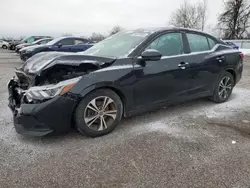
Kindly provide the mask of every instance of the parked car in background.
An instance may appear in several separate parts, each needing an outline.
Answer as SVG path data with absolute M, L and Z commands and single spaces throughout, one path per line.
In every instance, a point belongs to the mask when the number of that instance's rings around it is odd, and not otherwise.
M 45 44 L 51 41 L 52 40 L 54 39 L 52 38 L 42 38 L 44 39 L 40 39 L 35 41 L 31 43 L 25 43 L 17 45 L 15 50 L 18 54 L 20 50 L 21 49 L 25 47 L 37 45 Z
M 3 40 L 0 40 L 0 47 L 4 49 L 7 49 L 9 47 L 9 43 Z
M 105 135 L 114 130 L 122 118 L 138 113 L 148 111 L 164 105 L 202 97 L 209 97 L 213 102 L 220 103 L 227 101 L 231 94 L 234 87 L 241 78 L 243 69 L 243 55 L 239 50 L 233 49 L 214 37 L 205 33 L 194 30 L 179 28 L 157 28 L 152 29 L 143 29 L 120 32 L 100 42 L 83 52 L 78 53 L 46 52 L 40 53 L 27 60 L 21 68 L 16 70 L 16 78 L 11 79 L 8 85 L 9 95 L 9 105 L 14 115 L 14 125 L 17 132 L 21 134 L 40 136 L 54 132 L 68 132 L 73 126 L 83 134 L 93 137 Z M 52 43 L 59 49 L 63 47 L 61 39 Z
M 239 49 L 239 46 L 238 46 L 232 42 L 224 42 L 235 49 Z
M 49 36 L 29 36 L 29 37 L 22 39 L 24 40 L 18 41 L 14 41 L 10 43 L 9 49 L 11 50 L 15 50 L 16 46 L 20 44 L 27 43 L 31 43 L 37 40 L 44 38 L 52 38 Z
M 226 42 L 233 43 L 240 48 L 237 48 L 245 55 L 250 55 L 250 40 L 248 39 L 243 39 L 239 40 L 237 39 L 235 40 L 223 40 Z
M 93 46 L 93 44 L 89 44 L 87 39 L 86 39 L 79 37 L 61 37 L 48 42 L 47 44 L 41 45 L 32 46 L 23 50 L 22 51 L 20 54 L 21 59 L 24 61 L 36 54 L 42 52 L 54 51 L 67 52 L 80 52 L 85 50 Z

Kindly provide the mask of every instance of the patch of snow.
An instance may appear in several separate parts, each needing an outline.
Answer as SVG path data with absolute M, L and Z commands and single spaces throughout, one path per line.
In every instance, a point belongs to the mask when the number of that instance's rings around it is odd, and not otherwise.
M 239 49 L 239 51 L 240 51 L 245 55 L 250 55 L 250 49 Z
M 250 121 L 248 120 L 242 120 L 242 122 L 246 124 L 250 123 Z

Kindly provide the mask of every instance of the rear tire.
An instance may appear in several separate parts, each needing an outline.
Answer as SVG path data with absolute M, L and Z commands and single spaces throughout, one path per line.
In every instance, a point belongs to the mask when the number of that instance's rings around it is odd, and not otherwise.
M 3 49 L 7 49 L 7 46 L 5 45 L 2 46 Z
M 75 112 L 75 124 L 77 129 L 83 134 L 90 137 L 96 137 L 105 135 L 113 131 L 120 121 L 122 117 L 123 111 L 123 106 L 122 102 L 120 98 L 116 93 L 109 89 L 99 89 L 90 93 L 83 98 L 78 105 Z
M 215 86 L 214 92 L 212 97 L 209 99 L 216 103 L 222 103 L 227 101 L 231 95 L 233 89 L 235 84 L 235 81 L 233 75 L 230 73 L 225 71 L 220 77 L 217 82 Z

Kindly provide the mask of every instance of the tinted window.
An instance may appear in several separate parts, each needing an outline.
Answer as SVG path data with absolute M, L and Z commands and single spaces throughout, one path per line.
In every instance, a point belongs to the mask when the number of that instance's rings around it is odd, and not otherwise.
M 210 49 L 207 38 L 204 36 L 196 34 L 187 33 L 187 36 L 191 52 L 199 52 L 206 51 L 210 50 Z
M 183 53 L 183 46 L 182 37 L 181 33 L 170 33 L 163 35 L 158 38 L 151 43 L 147 48 L 148 49 L 153 49 L 157 50 L 161 52 L 163 56 L 169 56 L 178 55 Z
M 208 38 L 209 46 L 210 44 L 210 49 L 212 49 L 217 43 L 217 42 L 210 38 Z
M 75 39 L 74 42 L 75 45 L 81 44 L 86 42 L 85 41 L 80 39 Z
M 62 45 L 74 45 L 74 39 L 64 39 L 58 42 L 61 44 Z

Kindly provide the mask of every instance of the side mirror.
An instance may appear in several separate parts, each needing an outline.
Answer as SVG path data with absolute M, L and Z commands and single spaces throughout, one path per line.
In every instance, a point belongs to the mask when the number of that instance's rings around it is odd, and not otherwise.
M 61 45 L 63 44 L 59 43 L 56 45 L 60 48 L 63 46 Z
M 141 56 L 143 60 L 148 61 L 159 61 L 161 59 L 162 55 L 158 50 L 151 49 L 147 49 L 149 50 L 144 50 L 146 51 L 142 52 Z

